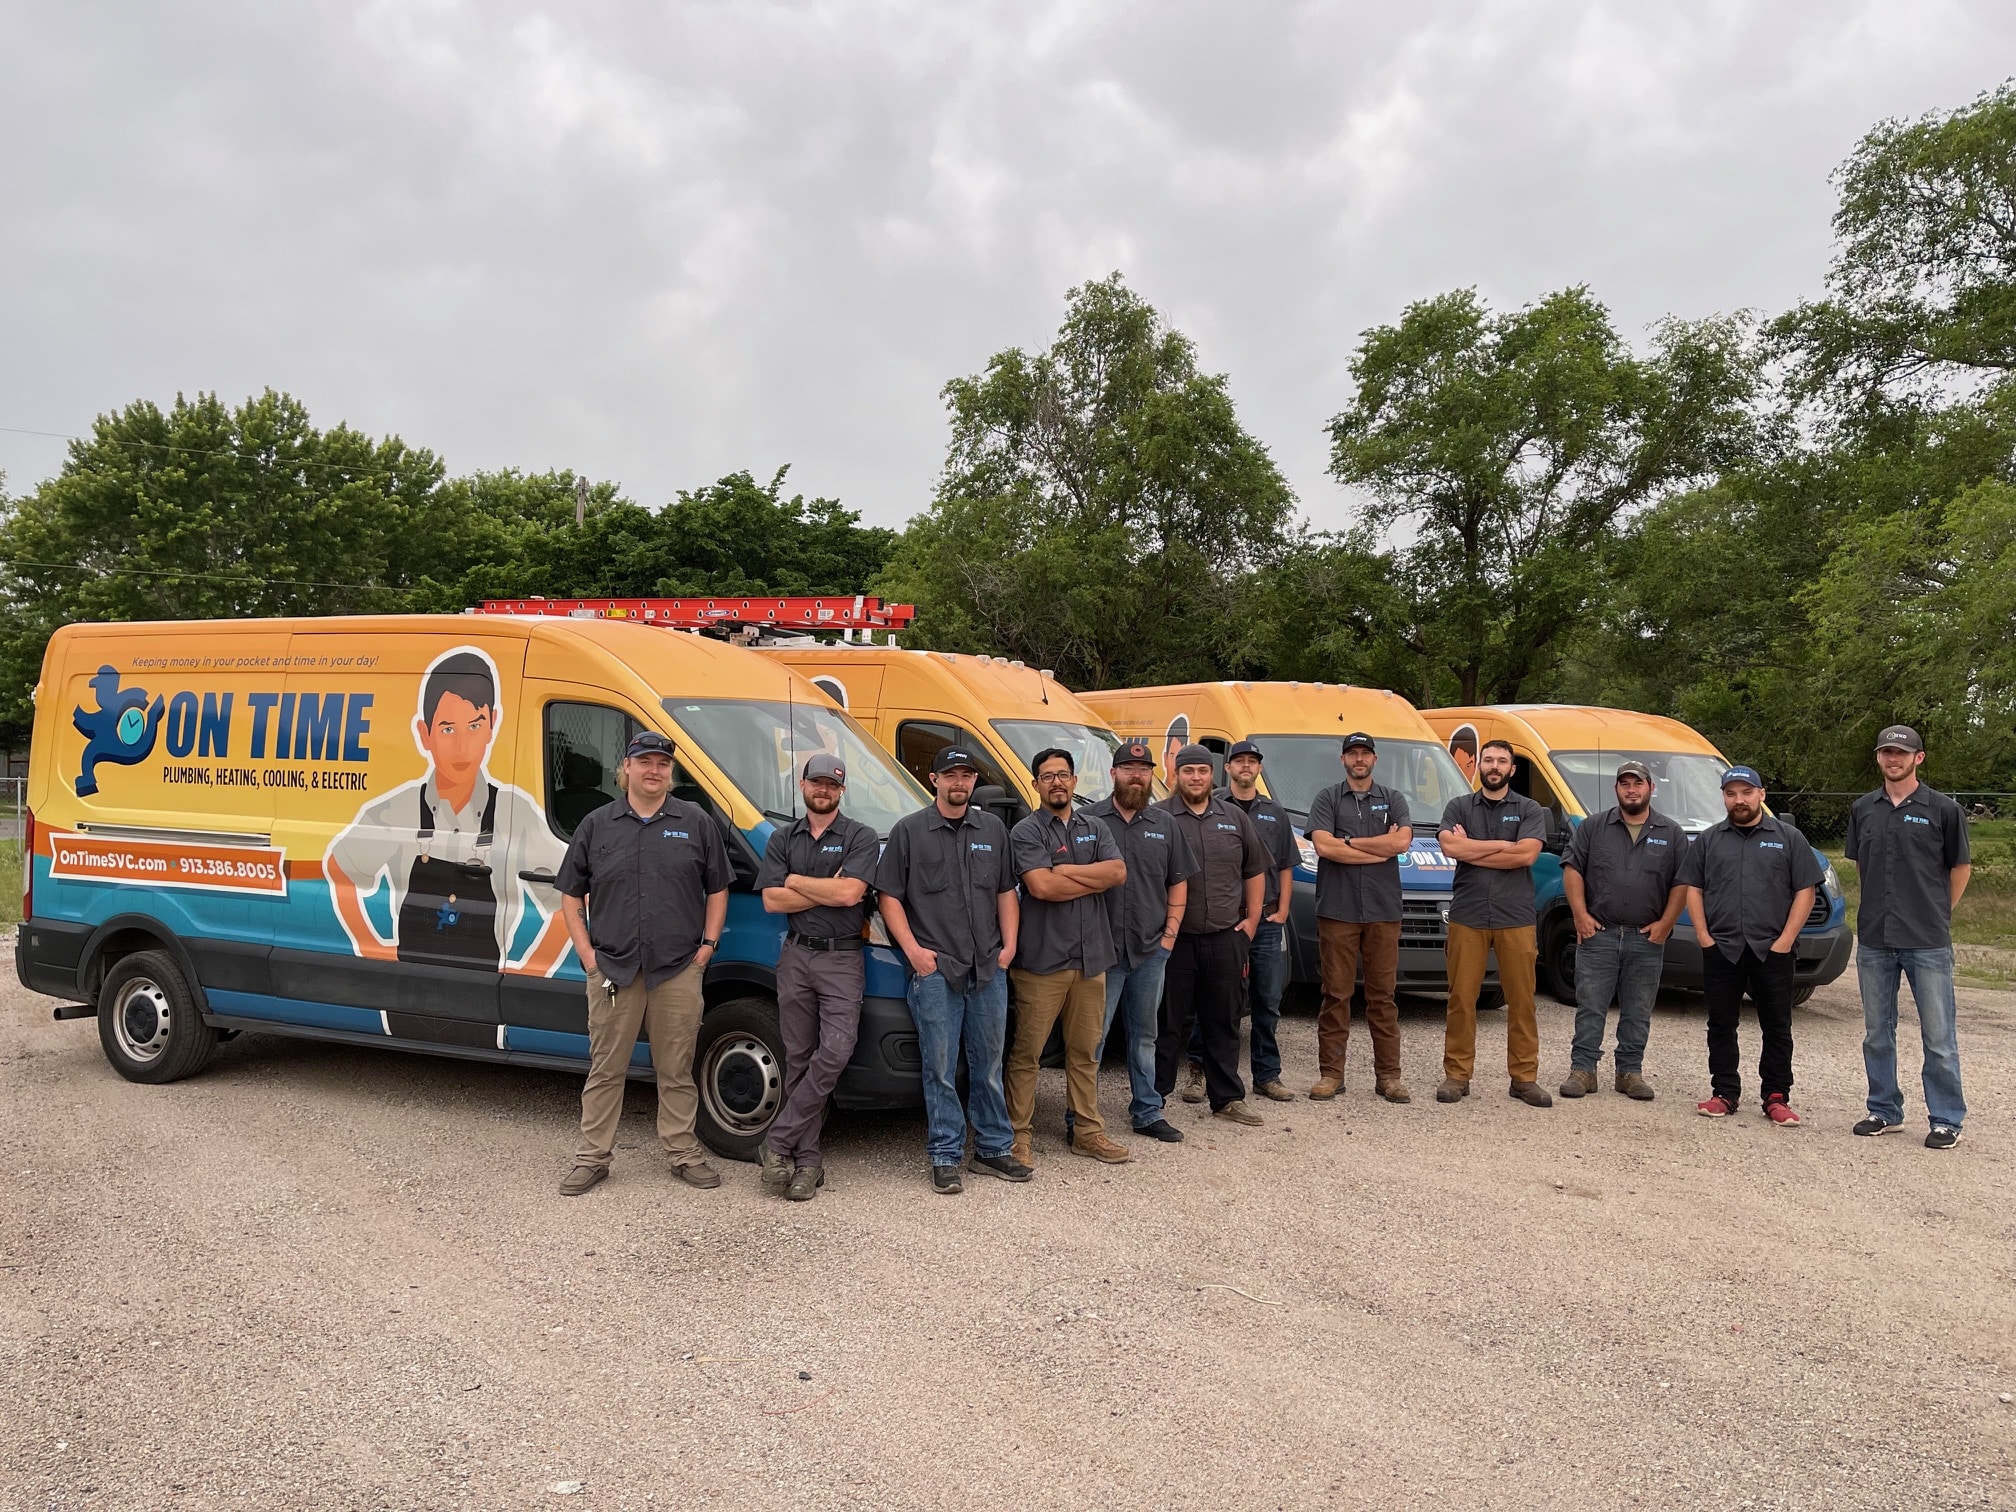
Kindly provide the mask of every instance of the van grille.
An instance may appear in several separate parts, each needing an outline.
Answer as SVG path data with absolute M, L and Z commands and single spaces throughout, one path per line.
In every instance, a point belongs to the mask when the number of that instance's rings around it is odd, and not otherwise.
M 1823 926 L 1827 923 L 1831 915 L 1831 903 L 1824 889 L 1818 890 L 1805 927 Z
M 1400 942 L 1401 948 L 1439 950 L 1445 948 L 1447 929 L 1441 911 L 1445 898 L 1436 895 L 1422 896 L 1404 895 Z

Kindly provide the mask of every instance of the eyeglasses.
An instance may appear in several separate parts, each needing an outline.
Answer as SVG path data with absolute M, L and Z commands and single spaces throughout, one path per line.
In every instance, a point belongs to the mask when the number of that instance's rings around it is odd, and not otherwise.
M 1035 780 L 1040 784 L 1052 784 L 1069 782 L 1075 780 L 1075 773 L 1068 772 L 1039 774 Z

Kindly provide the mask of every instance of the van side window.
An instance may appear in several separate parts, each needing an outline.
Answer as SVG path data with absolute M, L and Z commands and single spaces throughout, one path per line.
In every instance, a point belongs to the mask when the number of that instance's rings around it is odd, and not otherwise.
M 550 824 L 561 836 L 570 838 L 583 819 L 590 813 L 620 797 L 616 774 L 632 734 L 639 728 L 639 722 L 623 711 L 586 703 L 556 702 L 546 705 L 544 724 L 545 744 L 545 801 Z
M 940 749 L 956 741 L 972 752 L 978 765 L 980 783 L 1000 785 L 1012 795 L 1017 791 L 988 758 L 985 749 L 970 733 L 950 724 L 926 721 L 906 721 L 898 728 L 897 751 L 899 761 L 928 791 L 932 791 L 931 772 L 932 763 Z
M 1566 811 L 1559 796 L 1539 768 L 1538 762 L 1533 755 L 1520 749 L 1516 754 L 1515 770 L 1510 784 L 1511 790 L 1530 798 L 1550 813 L 1557 826 L 1566 826 Z

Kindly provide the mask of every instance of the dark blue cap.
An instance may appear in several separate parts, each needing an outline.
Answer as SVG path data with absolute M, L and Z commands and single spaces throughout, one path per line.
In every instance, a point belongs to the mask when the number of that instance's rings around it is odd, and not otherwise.
M 1148 743 L 1137 738 L 1123 741 L 1116 749 L 1111 759 L 1111 765 L 1138 764 L 1155 765 L 1155 757 Z
M 1353 749 L 1362 748 L 1376 752 L 1376 748 L 1373 738 L 1367 733 L 1358 730 L 1345 736 L 1342 743 L 1342 750 L 1347 752 Z
M 659 754 L 672 758 L 675 750 L 673 743 L 669 738 L 655 731 L 644 730 L 633 735 L 626 750 L 626 757 L 635 757 L 645 754 Z
M 1744 764 L 1731 767 L 1722 774 L 1721 785 L 1725 787 L 1733 782 L 1743 782 L 1760 788 L 1764 787 L 1763 779 L 1755 769 Z
M 1241 756 L 1251 756 L 1264 762 L 1264 757 L 1259 747 L 1252 741 L 1243 739 L 1234 743 L 1227 753 L 1227 760 Z
M 943 773 L 958 767 L 964 767 L 979 772 L 978 763 L 973 754 L 958 744 L 950 744 L 940 749 L 934 758 L 932 766 L 933 773 Z

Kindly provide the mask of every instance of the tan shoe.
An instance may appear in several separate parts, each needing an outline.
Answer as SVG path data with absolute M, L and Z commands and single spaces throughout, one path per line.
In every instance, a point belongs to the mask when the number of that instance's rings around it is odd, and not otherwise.
M 1572 1069 L 1559 1088 L 1559 1093 L 1562 1097 L 1572 1099 L 1581 1097 L 1595 1092 L 1598 1086 L 1596 1074 L 1593 1070 Z
M 1129 1150 L 1108 1138 L 1102 1133 L 1091 1133 L 1079 1132 L 1070 1144 L 1072 1153 L 1094 1159 L 1107 1164 L 1130 1163 L 1133 1158 Z
M 1032 1140 L 1030 1135 L 1018 1135 L 1013 1140 L 1010 1153 L 1011 1158 L 1019 1164 L 1033 1167 L 1031 1146 Z
M 1247 1126 L 1261 1126 L 1264 1121 L 1260 1116 L 1250 1111 L 1242 1100 L 1235 1100 L 1214 1111 L 1212 1117 Z
M 1255 1091 L 1260 1095 L 1272 1101 L 1283 1102 L 1295 1100 L 1295 1094 L 1290 1091 L 1277 1079 L 1256 1086 Z
M 705 1190 L 717 1189 L 722 1183 L 722 1177 L 705 1159 L 673 1166 L 673 1175 L 689 1186 Z
M 1376 1088 L 1377 1095 L 1383 1099 L 1396 1104 L 1406 1104 L 1411 1102 L 1411 1093 L 1404 1083 L 1398 1080 L 1378 1084 Z
M 1457 1102 L 1467 1097 L 1470 1091 L 1470 1081 L 1446 1077 L 1438 1087 L 1435 1095 L 1437 1102 L 1450 1103 Z
M 571 1168 L 563 1178 L 559 1188 L 562 1195 L 571 1197 L 584 1194 L 607 1177 L 608 1171 L 606 1166 L 578 1164 Z
M 1615 1079 L 1615 1090 L 1635 1100 L 1653 1100 L 1655 1096 L 1654 1089 L 1639 1072 L 1619 1072 Z
M 1185 1078 L 1180 1094 L 1182 1100 L 1188 1103 L 1202 1103 L 1206 1097 L 1206 1082 L 1203 1067 L 1194 1063 L 1188 1063 Z
M 1310 1089 L 1308 1095 L 1312 1100 L 1331 1100 L 1344 1090 L 1342 1077 L 1323 1076 Z

